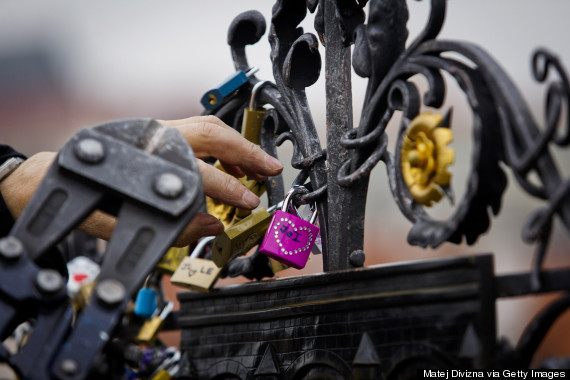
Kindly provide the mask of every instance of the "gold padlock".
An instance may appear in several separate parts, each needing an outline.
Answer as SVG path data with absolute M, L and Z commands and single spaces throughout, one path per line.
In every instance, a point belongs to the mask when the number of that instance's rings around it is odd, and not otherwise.
M 160 370 L 155 376 L 153 376 L 151 380 L 169 380 L 173 378 L 173 375 L 166 370 L 164 369 Z
M 171 379 L 179 373 L 180 367 L 180 361 L 181 355 L 179 351 L 175 350 L 173 354 L 165 359 L 164 360 L 151 375 L 150 379 L 155 380 L 167 380 Z M 174 348 L 170 347 L 165 350 L 167 354 L 172 353 Z
M 91 295 L 96 284 L 96 280 L 92 282 L 81 286 L 78 292 L 72 300 L 72 306 L 76 314 L 80 312 L 84 307 L 88 305 L 90 301 Z
M 186 257 L 173 275 L 170 280 L 172 284 L 178 286 L 194 290 L 206 292 L 210 290 L 217 280 L 221 272 L 221 268 L 217 267 L 211 260 L 193 257 Z
M 264 208 L 260 208 L 248 216 L 225 230 L 223 234 L 217 236 L 213 242 L 212 251 L 212 259 L 218 267 L 222 267 L 233 258 L 246 253 L 257 244 L 261 241 L 270 223 L 272 214 Z
M 144 323 L 135 339 L 137 343 L 142 344 L 146 344 L 153 343 L 156 339 L 158 334 L 162 328 L 166 319 L 171 312 L 174 306 L 173 302 L 168 302 L 164 307 L 160 314 L 148 320 Z
M 289 269 L 290 267 L 278 261 L 271 258 L 267 258 L 269 259 L 269 263 L 274 274 L 286 269 Z
M 206 197 L 207 212 L 216 217 L 223 223 L 226 228 L 231 226 L 250 214 L 252 214 L 250 210 L 238 208 L 233 206 L 228 205 L 218 200 L 208 197 Z M 263 182 L 249 179 L 245 176 L 238 179 L 244 186 L 258 196 L 262 196 L 266 189 Z M 221 171 L 225 172 L 220 162 L 217 160 L 213 166 Z
M 255 144 L 259 145 L 259 138 L 261 123 L 263 117 L 265 113 L 265 109 L 256 107 L 256 102 L 260 89 L 264 86 L 272 83 L 268 81 L 261 81 L 253 85 L 249 106 L 244 108 L 242 123 L 242 128 L 241 132 L 243 137 Z
M 174 273 L 181 263 L 184 258 L 188 256 L 189 247 L 187 246 L 185 247 L 171 247 L 166 253 L 158 264 L 157 263 L 156 269 L 162 272 L 170 275 Z

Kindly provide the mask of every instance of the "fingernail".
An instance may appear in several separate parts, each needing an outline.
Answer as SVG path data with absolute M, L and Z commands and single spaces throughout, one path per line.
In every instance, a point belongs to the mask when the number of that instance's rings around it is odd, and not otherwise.
M 252 208 L 252 209 L 258 206 L 260 202 L 260 198 L 250 191 L 245 191 L 242 198 L 245 204 Z
M 267 167 L 274 171 L 280 170 L 283 169 L 283 166 L 281 162 L 272 156 L 268 154 L 265 157 L 265 159 Z
M 203 236 L 213 236 L 218 235 L 224 232 L 224 226 L 220 220 L 214 220 L 216 221 L 212 221 L 212 223 L 204 225 L 202 230 L 203 232 Z

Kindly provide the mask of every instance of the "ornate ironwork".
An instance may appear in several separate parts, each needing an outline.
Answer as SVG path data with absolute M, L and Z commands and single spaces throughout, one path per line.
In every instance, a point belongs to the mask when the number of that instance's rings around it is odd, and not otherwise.
M 532 58 L 534 79 L 545 83 L 553 70 L 559 78 L 548 86 L 543 126 L 535 120 L 510 78 L 484 50 L 470 43 L 437 39 L 445 16 L 446 0 L 432 0 L 428 24 L 406 48 L 408 11 L 404 0 L 371 0 L 366 25 L 363 8 L 367 0 L 278 0 L 274 6 L 269 36 L 275 84 L 258 87 L 257 103 L 269 105 L 261 121 L 260 146 L 273 156 L 286 140 L 293 144 L 292 166 L 300 172 L 291 185 L 304 185 L 308 190 L 294 201 L 317 204 L 323 244 L 324 274 L 250 283 L 206 293 L 181 293 L 181 314 L 170 314 L 172 303 L 166 303 L 157 317 L 144 322 L 124 312 L 129 299 L 145 280 L 159 285 L 161 273 L 148 274 L 180 231 L 205 203 L 192 152 L 179 134 L 147 119 L 115 121 L 78 134 L 64 147 L 9 236 L 0 241 L 0 271 L 7 280 L 0 283 L 0 331 L 4 340 L 20 322 L 35 320 L 35 328 L 23 350 L 13 355 L 0 344 L 0 361 L 9 363 L 22 378 L 116 378 L 133 362 L 143 376 L 165 376 L 177 371 L 177 378 L 299 379 L 312 378 L 349 379 L 405 379 L 416 368 L 528 368 L 539 343 L 559 315 L 570 307 L 570 268 L 542 270 L 555 214 L 570 231 L 570 180 L 562 177 L 549 150 L 552 145 L 566 147 L 570 142 L 570 119 L 560 120 L 569 107 L 570 83 L 559 61 L 549 52 L 539 49 Z M 413 245 L 436 247 L 445 242 L 473 244 L 489 227 L 491 214 L 498 214 L 507 181 L 501 162 L 509 167 L 520 186 L 530 195 L 545 200 L 545 206 L 534 211 L 523 228 L 523 240 L 537 245 L 532 272 L 496 276 L 491 255 L 451 258 L 363 268 L 363 249 L 364 217 L 370 172 L 382 161 L 387 169 L 390 189 L 403 215 L 413 223 L 407 239 Z M 101 272 L 89 305 L 74 320 L 60 274 L 38 267 L 39 256 L 50 256 L 50 249 L 102 201 L 119 220 L 103 260 Z M 447 166 L 451 161 L 452 112 L 444 102 L 449 80 L 455 81 L 466 97 L 473 116 L 473 151 L 466 192 L 446 221 L 434 220 L 424 208 L 442 196 L 453 198 Z M 214 114 L 239 129 L 257 79 L 250 69 L 244 48 L 259 41 L 267 26 L 259 11 L 248 11 L 238 15 L 229 28 L 228 39 L 236 69 L 251 74 L 232 97 L 210 99 Z M 515 348 L 495 339 L 495 302 L 498 298 L 558 291 L 566 292 L 534 318 Z M 304 89 L 316 82 L 321 70 L 319 40 L 325 47 L 327 146 L 321 147 Z M 147 352 L 133 342 L 151 342 L 161 325 L 182 329 L 181 352 L 162 350 L 158 366 L 146 368 Z M 260 280 L 273 274 L 266 257 L 258 253 L 230 260 L 224 274 Z M 353 126 L 351 90 L 351 69 L 369 80 L 360 120 Z M 284 199 L 285 182 L 279 175 L 265 182 L 271 206 Z M 393 153 L 389 151 L 386 130 L 397 111 L 403 115 Z M 297 27 L 309 11 L 315 13 L 316 36 Z M 125 175 L 126 171 L 149 171 L 160 174 L 150 183 L 146 177 Z M 429 85 L 423 94 L 411 79 L 421 75 Z M 569 359 L 543 366 L 570 366 Z M 205 252 L 206 242 L 202 242 L 195 253 Z M 538 185 L 528 180 L 534 172 Z
M 538 49 L 532 58 L 534 78 L 544 83 L 552 70 L 558 74 L 559 80 L 551 83 L 547 89 L 544 126 L 535 120 L 522 97 L 509 77 L 487 52 L 472 43 L 437 39 L 445 17 L 446 0 L 432 0 L 427 25 L 406 48 L 408 11 L 406 2 L 398 0 L 370 1 L 368 19 L 365 24 L 363 8 L 368 1 L 349 1 L 277 1 L 273 8 L 269 39 L 276 88 L 263 88 L 260 99 L 273 107 L 263 122 L 262 147 L 276 155 L 275 145 L 290 140 L 294 148 L 292 166 L 301 171 L 298 180 L 310 180 L 313 192 L 305 197 L 304 202 L 317 201 L 323 241 L 324 271 L 350 268 L 350 254 L 363 249 L 364 213 L 370 172 L 381 160 L 386 165 L 391 191 L 403 215 L 413 223 L 407 239 L 410 244 L 435 248 L 445 242 L 473 244 L 489 227 L 491 215 L 499 212 L 507 178 L 499 163 L 504 162 L 512 171 L 518 183 L 528 194 L 546 200 L 546 207 L 533 213 L 522 230 L 525 241 L 538 244 L 534 268 L 535 286 L 539 287 L 538 274 L 545 254 L 554 215 L 558 215 L 566 228 L 570 228 L 570 181 L 562 177 L 549 150 L 549 145 L 567 146 L 570 141 L 569 121 L 560 121 L 562 108 L 568 105 L 568 79 L 558 59 L 546 50 Z M 473 152 L 466 193 L 457 203 L 451 216 L 443 221 L 432 218 L 412 195 L 403 177 L 401 149 L 411 121 L 425 105 L 446 114 L 445 126 L 452 128 L 451 109 L 445 108 L 446 80 L 454 80 L 465 95 L 473 116 Z M 229 29 L 228 40 L 236 69 L 246 71 L 249 67 L 244 46 L 258 42 L 266 28 L 260 12 L 249 11 L 238 15 Z M 326 94 L 327 100 L 327 147 L 321 148 L 304 89 L 316 82 L 321 70 L 321 59 L 317 47 L 319 40 L 325 47 Z M 369 79 L 360 120 L 353 129 L 351 89 L 351 65 L 357 74 Z M 248 97 L 247 88 L 213 113 L 240 128 L 240 111 Z M 394 153 L 388 150 L 386 129 L 396 111 L 402 111 L 403 116 Z M 298 25 L 306 16 L 308 10 L 315 13 L 315 28 L 320 37 L 304 32 Z M 416 75 L 423 76 L 429 85 L 424 95 L 410 79 Z M 283 195 L 281 178 L 270 195 L 270 203 L 276 203 Z M 534 184 L 528 180 L 530 173 L 537 173 L 540 185 Z M 450 198 L 454 196 L 448 186 L 438 189 Z M 259 80 L 254 76 L 250 80 L 252 85 Z
M 562 176 L 549 149 L 552 145 L 567 147 L 570 141 L 570 119 L 561 120 L 564 109 L 568 109 L 570 89 L 566 74 L 557 58 L 547 50 L 537 49 L 532 58 L 534 79 L 545 83 L 554 71 L 558 79 L 548 85 L 543 123 L 536 121 L 511 79 L 486 51 L 472 43 L 437 39 L 445 18 L 446 0 L 431 0 L 427 25 L 408 45 L 408 8 L 404 0 L 289 0 L 279 0 L 274 4 L 269 35 L 275 87 L 263 87 L 258 101 L 270 105 L 262 124 L 261 146 L 273 156 L 284 140 L 293 143 L 292 167 L 300 171 L 293 184 L 305 184 L 311 191 L 297 200 L 301 203 L 317 202 L 323 241 L 323 269 L 327 274 L 244 285 L 207 295 L 181 294 L 183 345 L 197 377 L 234 376 L 241 378 L 309 378 L 318 374 L 330 378 L 402 378 L 410 368 L 467 366 L 472 367 L 528 367 L 536 349 L 551 325 L 569 305 L 567 295 L 552 303 L 531 323 L 515 348 L 496 341 L 494 315 L 497 298 L 570 289 L 568 279 L 570 269 L 542 270 L 555 214 L 570 231 L 570 181 Z M 421 263 L 391 267 L 380 275 L 379 268 L 349 269 L 363 265 L 364 218 L 370 173 L 380 161 L 386 166 L 391 193 L 403 215 L 412 222 L 407 241 L 413 245 L 436 248 L 445 242 L 473 244 L 489 228 L 491 217 L 499 213 L 508 178 L 503 168 L 508 167 L 524 191 L 545 201 L 545 206 L 533 212 L 522 230 L 523 240 L 537 245 L 532 272 L 495 276 L 488 256 L 470 257 L 462 264 L 454 260 L 433 260 L 429 269 L 420 269 Z M 464 95 L 472 114 L 472 150 L 466 192 L 456 201 L 446 167 L 454 159 L 451 151 L 452 109 L 445 101 L 449 81 L 454 81 Z M 262 15 L 254 10 L 237 15 L 227 34 L 236 70 L 250 70 L 244 46 L 258 42 L 266 27 Z M 319 78 L 322 60 L 317 49 L 319 41 L 325 48 L 327 147 L 321 147 L 304 90 Z M 248 85 L 214 113 L 240 130 L 241 112 L 258 77 L 252 76 Z M 360 121 L 352 120 L 351 70 L 368 80 Z M 413 338 L 394 335 L 401 327 L 404 335 L 419 326 L 438 324 L 443 320 L 455 326 L 445 343 L 436 336 L 418 334 Z M 442 195 L 456 202 L 447 220 L 436 220 L 425 209 Z M 439 301 L 424 299 L 434 280 L 448 277 L 453 279 Z M 474 278 L 468 288 L 474 290 L 472 304 L 455 305 L 455 295 L 465 278 Z M 284 198 L 283 179 L 278 177 L 267 180 L 270 205 Z M 260 260 L 258 254 L 239 259 L 243 272 L 235 265 L 232 273 L 259 279 L 251 262 Z M 387 129 L 397 112 L 402 116 L 393 152 L 388 149 Z M 298 27 L 309 11 L 315 14 L 316 36 Z M 428 84 L 422 93 L 413 80 L 420 75 Z M 424 311 L 406 308 L 425 302 L 431 304 Z M 369 294 L 363 295 L 358 280 L 364 277 Z M 378 296 L 386 299 L 360 303 L 354 300 Z M 379 281 L 387 275 L 391 284 L 398 283 L 397 289 Z M 424 270 L 435 276 L 422 284 Z M 415 175 L 422 176 L 422 188 L 418 190 Z M 425 318 L 435 311 L 437 323 Z M 536 174 L 539 184 L 529 181 L 530 174 Z M 366 24 L 363 8 L 369 4 Z M 568 365 L 567 361 L 545 365 Z

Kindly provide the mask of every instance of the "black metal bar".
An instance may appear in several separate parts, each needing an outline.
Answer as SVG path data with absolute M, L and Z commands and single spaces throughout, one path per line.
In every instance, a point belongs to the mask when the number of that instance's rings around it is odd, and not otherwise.
M 356 195 L 362 191 L 360 187 L 343 188 L 338 184 L 337 173 L 348 157 L 346 150 L 341 143 L 341 137 L 353 126 L 352 109 L 351 72 L 351 48 L 342 44 L 340 23 L 336 20 L 337 4 L 336 0 L 328 0 L 323 2 L 325 19 L 334 21 L 327 23 L 324 35 L 326 46 L 325 54 L 326 90 L 326 109 L 328 164 L 327 178 L 328 188 L 328 244 L 327 251 L 323 253 L 323 267 L 325 271 L 339 270 L 349 268 L 349 252 L 362 249 L 364 229 L 364 223 L 350 223 L 353 212 L 349 210 L 356 209 L 359 213 L 358 218 L 363 221 L 364 217 L 363 212 L 366 199 Z
M 496 276 L 495 280 L 496 296 L 498 298 L 522 296 L 532 294 L 536 294 L 552 292 L 570 289 L 570 268 L 546 270 L 540 272 L 541 289 L 534 289 L 532 285 L 532 277 L 530 272 Z

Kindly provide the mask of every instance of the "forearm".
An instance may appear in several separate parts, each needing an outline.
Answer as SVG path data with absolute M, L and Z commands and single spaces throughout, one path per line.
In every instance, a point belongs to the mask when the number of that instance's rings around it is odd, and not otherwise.
M 57 153 L 51 152 L 41 152 L 34 155 L 25 161 L 13 172 L 0 183 L 0 191 L 9 210 L 15 220 L 20 216 L 28 202 L 42 180 L 55 157 Z
M 34 155 L 21 164 L 19 168 L 12 173 L 0 183 L 0 192 L 3 197 L 7 207 L 14 219 L 19 217 L 41 182 L 52 164 L 57 154 L 54 152 L 41 152 Z M 80 224 L 79 229 L 94 236 L 107 240 L 110 238 L 115 222 L 115 218 L 102 212 L 96 211 Z
M 12 217 L 16 219 L 20 216 L 52 164 L 57 154 L 54 152 L 42 152 L 36 154 L 25 161 L 13 172 L 0 183 L 0 192 Z M 82 222 L 78 227 L 82 231 L 101 239 L 105 240 L 109 240 L 116 223 L 116 218 L 100 211 L 94 211 L 91 215 Z M 184 246 L 204 235 L 220 233 L 220 227 L 217 221 L 206 218 L 206 214 L 201 213 L 197 215 L 197 222 L 193 228 L 188 227 L 174 244 L 178 246 Z

